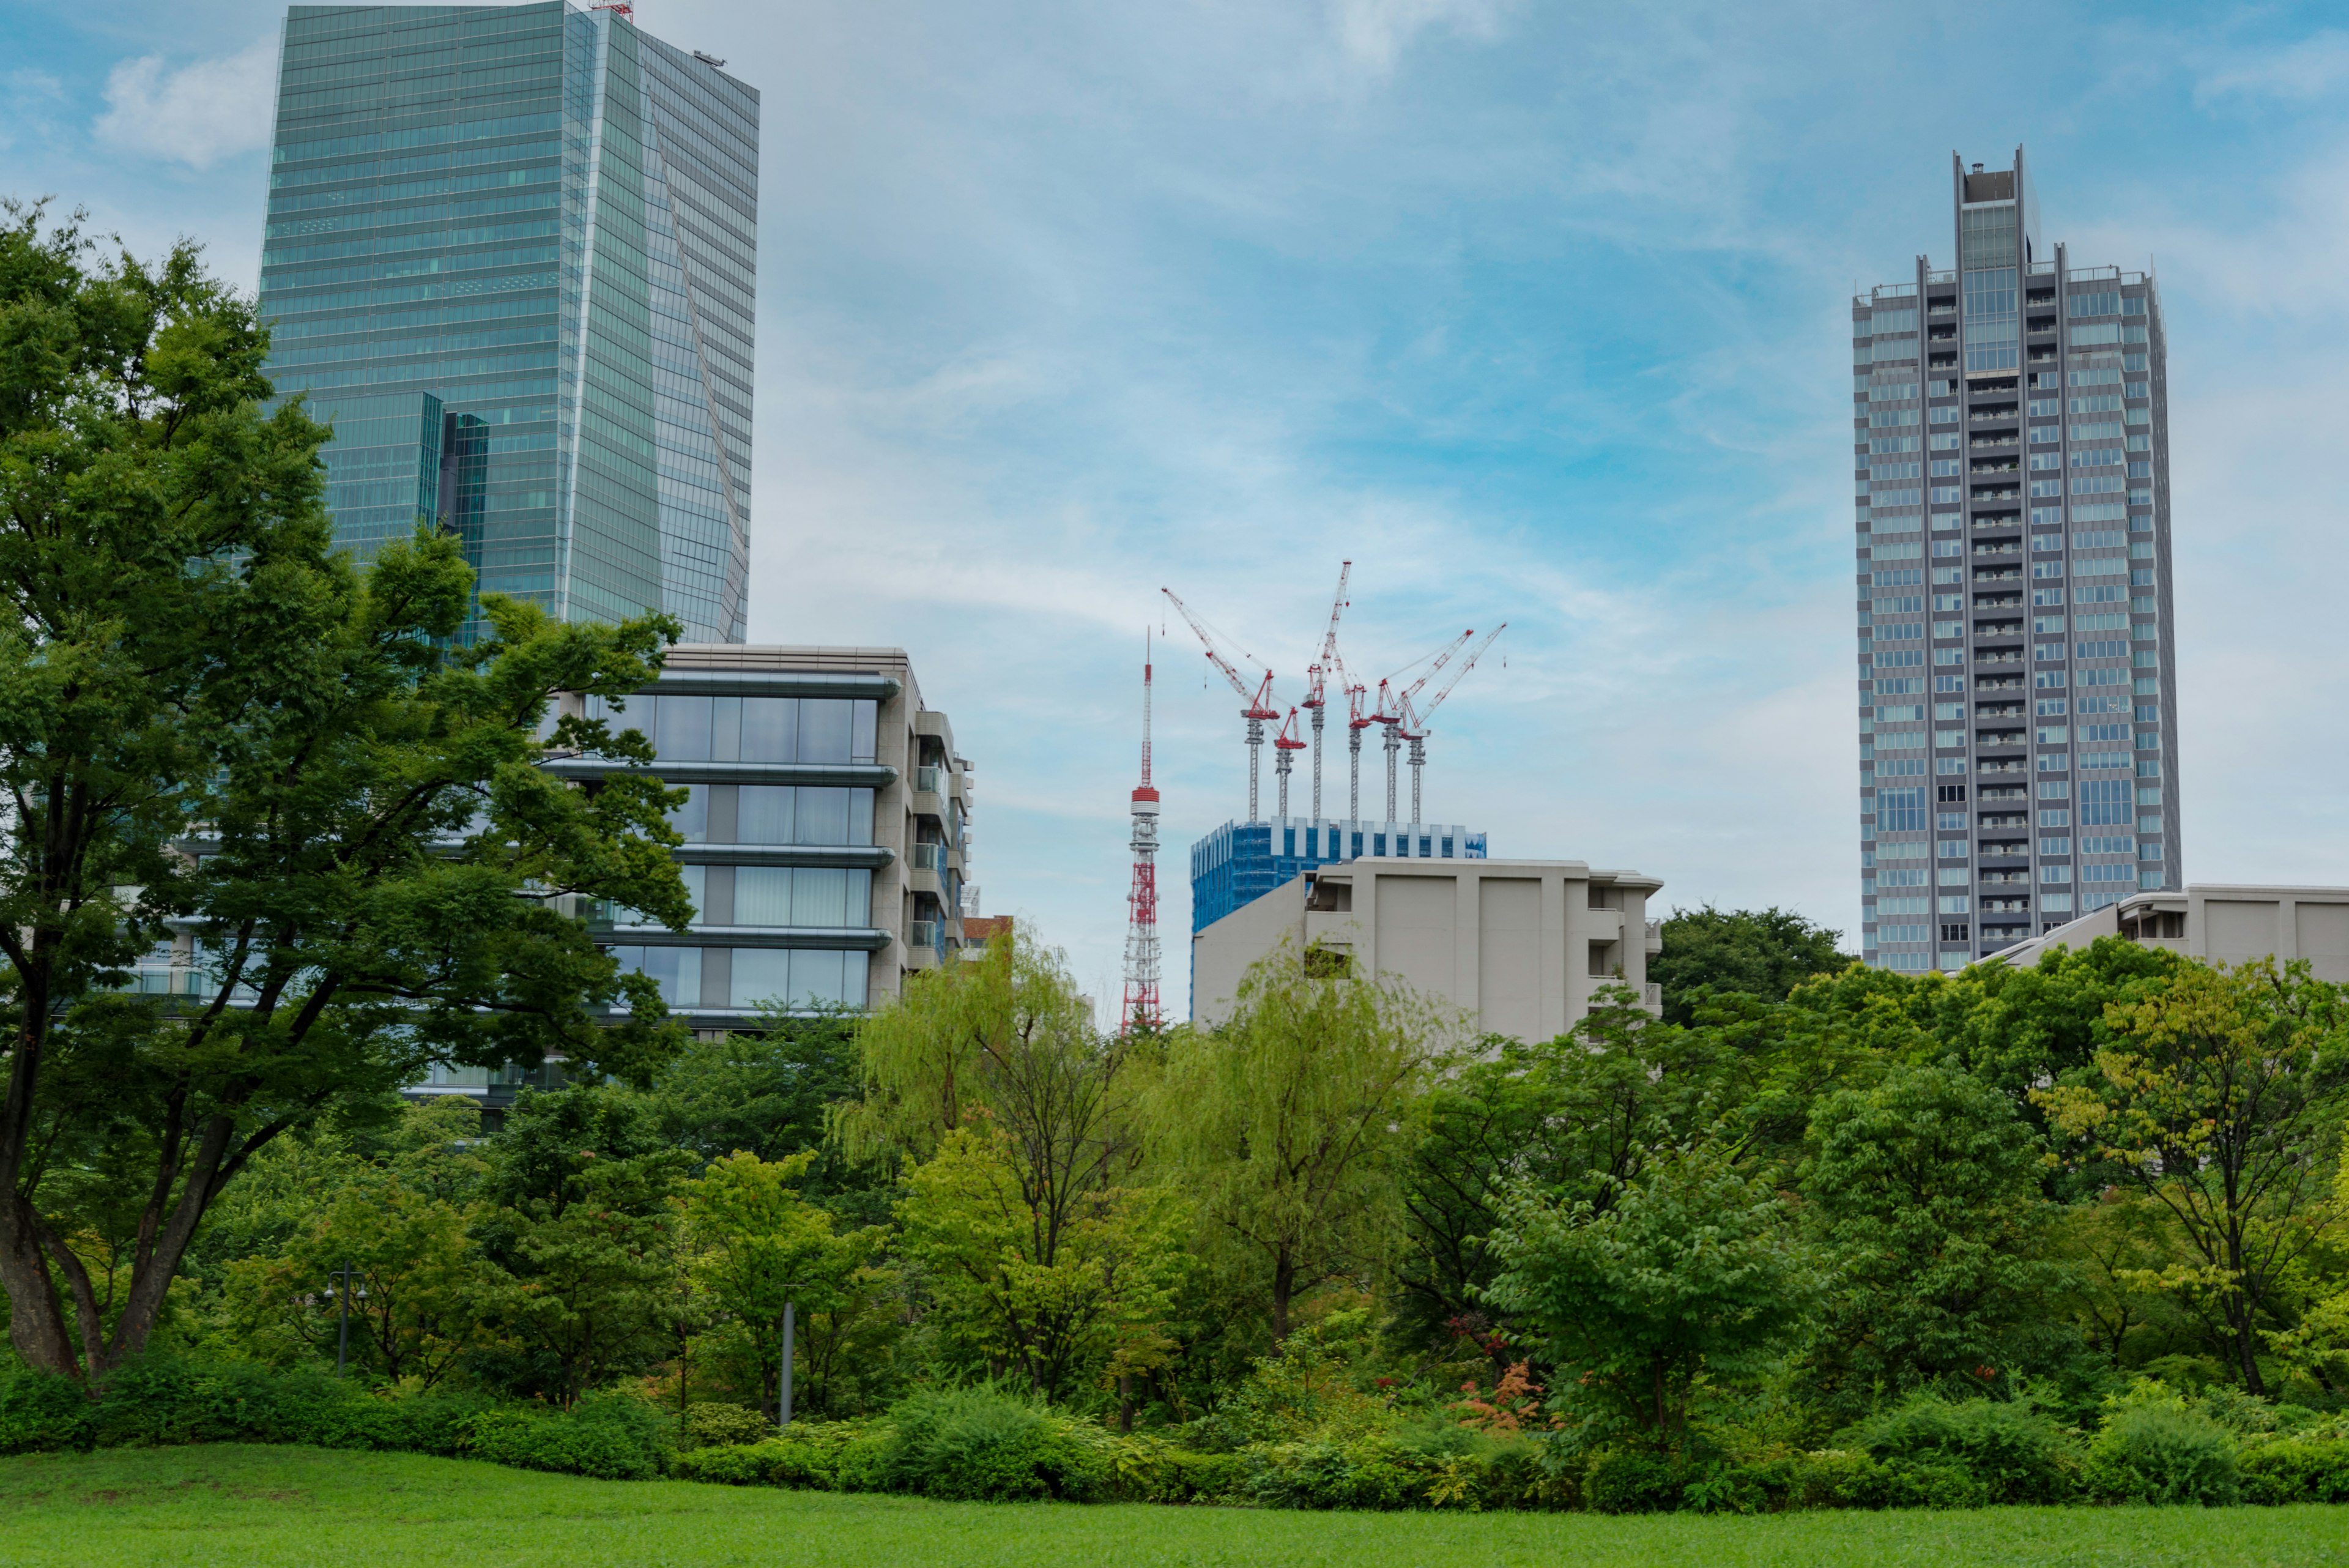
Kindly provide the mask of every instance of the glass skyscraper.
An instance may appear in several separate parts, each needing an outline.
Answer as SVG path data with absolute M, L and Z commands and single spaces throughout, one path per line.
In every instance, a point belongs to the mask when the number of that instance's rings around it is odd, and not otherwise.
M 687 642 L 742 640 L 750 517 L 759 96 L 710 57 L 653 39 L 616 11 L 553 3 L 513 5 L 294 6 L 285 23 L 260 305 L 275 327 L 270 370 L 281 393 L 307 391 L 312 410 L 336 427 L 325 456 L 337 540 L 363 556 L 429 519 L 461 539 L 481 590 L 533 599 L 563 619 L 609 620 L 659 607 L 681 619 Z
M 2006 170 L 1952 164 L 1956 268 L 1938 271 L 1920 254 L 1912 278 L 1853 300 L 1863 948 L 1867 961 L 1902 971 L 1952 970 L 2139 890 L 2181 888 L 2164 330 L 2155 280 L 2147 273 L 2075 265 L 2064 244 L 2045 245 L 2022 150 Z

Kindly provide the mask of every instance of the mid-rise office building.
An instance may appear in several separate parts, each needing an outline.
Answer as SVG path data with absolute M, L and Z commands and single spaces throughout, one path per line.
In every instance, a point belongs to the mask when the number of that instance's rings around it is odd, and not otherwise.
M 295 5 L 285 23 L 259 303 L 274 327 L 269 375 L 336 427 L 325 458 L 337 540 L 363 556 L 429 518 L 461 538 L 480 589 L 536 601 L 564 620 L 612 620 L 659 607 L 678 617 L 689 642 L 742 639 L 750 501 L 759 95 L 712 57 L 653 38 L 616 10 L 549 3 L 512 5 Z
M 1951 164 L 1955 267 L 1940 270 L 1920 254 L 1912 277 L 1854 299 L 1854 343 L 1863 949 L 1868 961 L 1906 971 L 1956 968 L 2141 891 L 2181 887 L 2164 326 L 2151 274 L 2076 263 L 2064 244 L 2045 243 L 2022 150 L 2008 169 Z
M 1311 868 L 1193 933 L 1194 1019 L 1210 1028 L 1229 1019 L 1247 969 L 1285 943 L 1340 958 L 1361 974 L 1392 976 L 1423 994 L 1459 1009 L 1475 1032 L 1542 1042 L 1564 1033 L 1587 1015 L 1593 997 L 1609 985 L 1627 986 L 1652 1012 L 1661 1012 L 1661 989 L 1646 979 L 1648 958 L 1661 950 L 1660 923 L 1647 919 L 1647 906 L 1662 883 L 1635 872 L 1598 869 L 1578 861 L 1401 858 L 1367 857 Z

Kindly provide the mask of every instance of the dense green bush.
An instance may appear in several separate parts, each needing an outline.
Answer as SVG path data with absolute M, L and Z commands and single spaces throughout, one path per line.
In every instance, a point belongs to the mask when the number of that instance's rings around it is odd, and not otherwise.
M 1849 1429 L 1838 1440 L 1838 1447 L 1864 1453 L 1884 1468 L 1882 1501 L 1892 1506 L 1963 1507 L 2009 1503 L 2050 1503 L 2066 1501 L 2077 1491 L 2078 1461 L 2070 1438 L 2047 1417 L 2023 1405 L 1979 1399 L 1953 1403 L 1922 1393 Z
M 434 1391 L 401 1396 L 376 1393 L 312 1368 L 279 1370 L 254 1363 L 199 1364 L 150 1355 L 118 1369 L 93 1401 L 77 1383 L 49 1375 L 19 1371 L 0 1379 L 0 1452 L 222 1442 L 280 1443 L 473 1456 L 528 1468 L 608 1477 L 656 1476 L 667 1468 L 671 1421 L 639 1399 L 616 1396 L 587 1399 L 574 1412 L 505 1405 L 479 1391 Z
M 2216 1505 L 2235 1503 L 2240 1496 L 2233 1438 L 2207 1416 L 2174 1402 L 2128 1405 L 2115 1410 L 2089 1448 L 2085 1475 L 2091 1493 L 2104 1501 Z
M 2239 1480 L 2245 1501 L 2265 1503 L 2349 1501 L 2349 1442 L 2334 1439 L 2310 1440 L 2289 1438 L 2255 1447 L 2242 1453 L 2238 1459 Z
M 1373 1438 L 1347 1442 L 1322 1440 L 1268 1445 L 1254 1451 L 1258 1461 L 1247 1488 L 1252 1500 L 1270 1506 L 1304 1509 L 1395 1510 L 1424 1504 L 1428 1478 L 1410 1454 L 1391 1439 Z
M 1629 1450 L 1607 1450 L 1594 1457 L 1583 1477 L 1583 1496 L 1591 1510 L 1610 1514 L 1668 1511 L 1679 1509 L 1686 1477 L 1679 1468 L 1655 1454 Z
M 513 1467 L 621 1480 L 648 1480 L 667 1471 L 674 1459 L 673 1419 L 638 1397 L 616 1394 L 588 1397 L 569 1412 L 539 1407 L 507 1407 L 485 1411 L 467 1422 L 464 1450 L 473 1456 Z
M 760 1412 L 736 1404 L 707 1402 L 690 1406 L 683 1422 L 681 1446 L 688 1449 L 721 1445 L 756 1444 L 778 1433 L 775 1422 Z
M 0 1455 L 88 1447 L 95 1413 L 79 1385 L 66 1377 L 33 1370 L 0 1373 Z
M 1091 1500 L 1108 1491 L 1112 1468 L 1106 1449 L 1071 1421 L 1030 1402 L 988 1387 L 923 1392 L 901 1401 L 888 1411 L 890 1435 L 882 1457 L 881 1478 L 889 1489 L 954 1500 L 1014 1501 L 1030 1499 Z

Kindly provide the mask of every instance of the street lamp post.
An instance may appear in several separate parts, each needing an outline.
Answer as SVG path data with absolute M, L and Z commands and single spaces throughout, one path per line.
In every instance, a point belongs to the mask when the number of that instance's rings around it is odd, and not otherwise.
M 787 1428 L 792 1418 L 794 1326 L 794 1302 L 787 1297 L 783 1306 L 780 1368 L 779 1429 Z
M 339 1272 L 341 1282 L 338 1319 L 337 1378 L 345 1376 L 347 1358 L 348 1331 L 348 1314 L 352 1266 L 347 1259 Z

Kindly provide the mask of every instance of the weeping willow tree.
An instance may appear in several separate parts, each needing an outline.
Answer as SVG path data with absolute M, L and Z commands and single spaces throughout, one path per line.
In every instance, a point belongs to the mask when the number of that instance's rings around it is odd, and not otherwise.
M 1451 1057 L 1464 1033 L 1459 1017 L 1388 976 L 1362 979 L 1318 950 L 1286 944 L 1250 968 L 1229 1023 L 1214 1033 L 1178 1032 L 1172 1039 L 1152 1118 L 1178 1184 L 1199 1205 L 1204 1245 L 1258 1275 L 1268 1293 L 1274 1342 L 1286 1340 L 1296 1298 L 1332 1280 L 1370 1275 L 1385 1262 L 1402 1229 L 1402 1184 L 1420 1094 L 1432 1072 Z
M 865 1019 L 858 1035 L 864 1097 L 834 1108 L 832 1133 L 853 1158 L 894 1155 L 915 1162 L 897 1215 L 941 1325 L 999 1373 L 1017 1369 L 1047 1394 L 1067 1395 L 1160 1315 L 1181 1266 L 1179 1199 L 1135 1179 L 1142 1146 L 1136 1105 L 1147 1064 L 1124 1038 L 1101 1035 L 1060 954 L 1022 933 L 996 938 L 982 957 L 912 975 L 900 997 Z

